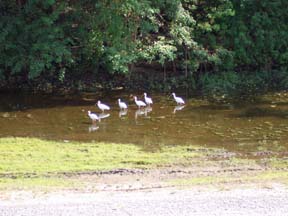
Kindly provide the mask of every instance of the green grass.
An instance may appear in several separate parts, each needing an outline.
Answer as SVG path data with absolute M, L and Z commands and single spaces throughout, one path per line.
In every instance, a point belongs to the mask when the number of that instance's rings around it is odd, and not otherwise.
M 144 151 L 141 147 L 130 144 L 96 143 L 89 143 L 52 141 L 42 140 L 34 138 L 0 138 L 0 189 L 10 189 L 25 188 L 42 187 L 40 188 L 61 187 L 68 188 L 80 182 L 65 177 L 65 174 L 69 174 L 77 172 L 90 172 L 104 170 L 110 170 L 122 168 L 150 168 L 175 164 L 189 163 L 191 159 L 200 157 L 200 153 L 196 150 L 200 147 L 189 147 L 188 151 L 186 147 L 182 146 L 174 147 L 164 147 L 161 151 L 151 152 Z
M 104 170 L 109 170 L 121 168 L 148 168 L 173 163 L 180 163 L 191 158 L 199 156 L 196 151 L 187 151 L 187 147 L 164 147 L 161 151 L 153 152 L 144 151 L 138 146 L 130 144 L 96 143 L 82 143 L 74 142 L 68 143 L 52 141 L 48 141 L 32 138 L 0 138 L 0 175 L 21 176 L 25 174 L 42 175 L 48 175 L 66 172 L 91 171 Z
M 56 188 L 61 187 L 67 188 L 82 185 L 81 181 L 68 177 L 67 174 L 71 174 L 79 172 L 90 172 L 104 170 L 112 170 L 122 168 L 141 168 L 145 169 L 169 166 L 193 166 L 198 168 L 213 167 L 223 168 L 228 167 L 253 167 L 258 166 L 256 161 L 252 159 L 243 159 L 235 157 L 228 159 L 218 160 L 208 159 L 215 154 L 219 154 L 220 149 L 205 148 L 197 146 L 182 146 L 164 147 L 160 150 L 153 152 L 144 151 L 140 146 L 129 144 L 102 143 L 90 142 L 91 143 L 72 142 L 50 141 L 33 138 L 0 138 L 0 190 L 30 187 Z M 277 171 L 276 169 L 283 168 L 287 168 L 287 160 L 277 158 L 264 159 L 268 170 L 264 172 L 260 172 L 254 176 L 217 176 L 217 175 L 205 177 L 198 176 L 192 179 L 178 180 L 174 180 L 174 184 L 183 185 L 192 185 L 242 181 L 271 180 L 281 180 L 288 184 L 288 175 L 286 171 Z
M 266 162 L 268 165 L 269 163 L 269 166 L 279 169 L 287 169 L 288 167 L 288 161 L 286 157 L 286 159 L 270 158 L 271 159 L 267 159 Z

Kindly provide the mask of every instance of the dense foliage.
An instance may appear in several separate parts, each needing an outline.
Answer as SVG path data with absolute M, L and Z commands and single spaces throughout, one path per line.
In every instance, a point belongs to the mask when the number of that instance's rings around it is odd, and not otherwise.
M 1 0 L 0 5 L 0 78 L 4 86 L 22 83 L 54 82 L 61 85 L 68 82 L 80 89 L 88 82 L 90 86 L 101 83 L 102 87 L 110 88 L 116 85 L 156 89 L 186 88 L 201 91 L 206 95 L 221 96 L 228 94 L 236 96 L 242 96 L 272 89 L 286 89 L 288 85 L 288 27 L 287 23 L 288 15 L 286 11 L 288 1 L 284 0 L 135 0 L 86 0 L 82 1 L 46 0 Z

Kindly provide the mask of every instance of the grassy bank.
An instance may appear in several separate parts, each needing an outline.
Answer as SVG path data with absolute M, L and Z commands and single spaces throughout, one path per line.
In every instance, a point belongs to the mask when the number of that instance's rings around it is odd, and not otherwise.
M 196 158 L 201 155 L 197 152 L 198 147 L 194 147 L 193 151 L 187 151 L 187 147 L 164 147 L 161 151 L 153 152 L 142 151 L 141 147 L 129 144 L 97 143 L 62 142 L 41 140 L 33 138 L 0 138 L 0 188 L 2 188 L 19 185 L 25 186 L 38 185 L 50 186 L 48 185 L 63 186 L 70 185 L 69 181 L 64 181 L 60 178 L 78 172 L 88 172 L 119 169 L 124 168 L 151 168 L 164 165 L 187 162 L 189 158 Z
M 144 151 L 138 146 L 126 144 L 100 143 L 59 142 L 53 141 L 48 141 L 32 138 L 2 138 L 0 141 L 0 175 L 9 175 L 16 176 L 27 174 L 43 175 L 56 173 L 69 172 L 107 170 L 123 168 L 149 168 L 161 165 L 180 162 L 186 160 L 190 157 L 194 157 L 201 156 L 197 152 L 197 147 L 193 147 L 195 151 L 187 151 L 187 147 L 164 147 L 161 151 L 151 152 Z
M 266 159 L 261 162 L 252 159 L 226 158 L 215 160 L 214 155 L 226 154 L 224 150 L 203 148 L 198 146 L 182 146 L 164 147 L 160 150 L 153 152 L 144 151 L 141 147 L 130 144 L 96 143 L 63 142 L 49 141 L 32 138 L 0 138 L 0 189 L 18 188 L 39 186 L 68 187 L 74 187 L 76 183 L 69 177 L 77 173 L 101 171 L 106 170 L 142 168 L 142 169 L 176 167 L 190 167 L 207 169 L 207 167 L 214 167 L 226 169 L 228 167 L 261 167 L 264 163 L 269 175 L 273 180 L 273 168 L 286 167 L 288 161 L 275 158 Z M 198 175 L 191 180 L 186 181 L 180 180 L 178 184 L 205 183 L 214 182 L 220 176 L 204 176 Z M 287 172 L 277 170 L 277 177 L 287 179 Z M 222 176 L 220 180 L 224 181 L 230 178 L 229 177 Z M 264 177 L 266 172 L 261 172 L 259 179 Z M 241 180 L 241 175 L 236 177 Z

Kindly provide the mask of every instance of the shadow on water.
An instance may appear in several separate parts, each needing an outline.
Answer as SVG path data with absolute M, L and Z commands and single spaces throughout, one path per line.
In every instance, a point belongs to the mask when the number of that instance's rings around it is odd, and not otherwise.
M 183 106 L 176 106 L 171 97 L 155 94 L 150 94 L 154 102 L 153 106 L 139 109 L 136 106 L 130 94 L 126 92 L 113 92 L 113 94 L 105 96 L 98 94 L 82 94 L 71 96 L 25 95 L 0 95 L 0 137 L 14 136 L 27 137 L 35 137 L 43 139 L 78 141 L 88 142 L 92 141 L 99 142 L 129 143 L 140 145 L 143 149 L 151 151 L 158 149 L 166 145 L 182 145 L 191 144 L 223 148 L 243 154 L 260 151 L 277 151 L 288 152 L 288 121 L 287 117 L 288 105 L 282 104 L 278 106 L 270 101 L 266 104 L 262 103 L 255 103 L 240 107 L 233 105 L 212 105 L 204 101 L 191 99 Z M 103 113 L 94 105 L 99 99 L 111 106 L 111 110 Z M 96 113 L 101 118 L 101 122 L 92 123 L 87 114 L 88 109 Z M 120 110 L 117 101 L 119 97 L 128 104 L 128 110 Z M 144 99 L 142 94 L 137 94 L 140 100 Z
M 12 93 L 6 94 L 0 93 L 0 111 L 5 112 L 18 111 L 22 111 L 32 109 L 45 109 L 58 107 L 71 106 L 87 106 L 92 104 L 96 104 L 97 101 L 110 96 L 104 96 L 107 94 L 99 92 L 100 93 L 78 93 L 66 95 L 62 95 L 40 94 L 30 94 Z M 120 96 L 124 94 L 118 91 L 116 91 L 111 93 L 111 94 L 115 100 Z M 127 94 L 124 93 L 125 97 L 129 98 Z M 115 103 L 116 105 L 116 100 Z
M 0 111 L 10 112 L 15 111 L 22 111 L 32 109 L 41 108 L 46 109 L 56 107 L 70 106 L 89 105 L 93 100 L 89 98 L 88 100 L 84 100 L 86 99 L 81 95 L 76 95 L 70 96 L 72 95 L 62 96 L 56 96 L 44 94 L 32 94 L 34 95 L 24 94 L 15 93 L 13 94 L 0 94 Z
M 258 118 L 267 117 L 271 117 L 286 118 L 287 120 L 288 116 L 288 110 L 282 110 L 271 108 L 267 108 L 255 107 L 253 108 L 249 108 L 245 110 L 237 116 L 240 117 L 250 117 L 248 118 L 255 117 L 260 117 Z

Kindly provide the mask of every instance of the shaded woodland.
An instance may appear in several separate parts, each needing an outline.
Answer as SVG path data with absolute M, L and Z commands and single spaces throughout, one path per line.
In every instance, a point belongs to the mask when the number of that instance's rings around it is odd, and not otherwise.
M 185 89 L 214 97 L 230 96 L 235 97 L 244 97 L 273 90 L 284 90 L 288 88 L 288 0 L 147 0 L 87 0 L 81 1 L 69 0 L 0 0 L 0 89 L 23 89 L 34 90 L 61 89 L 94 90 L 98 88 L 111 89 L 117 87 L 156 90 L 156 91 Z

